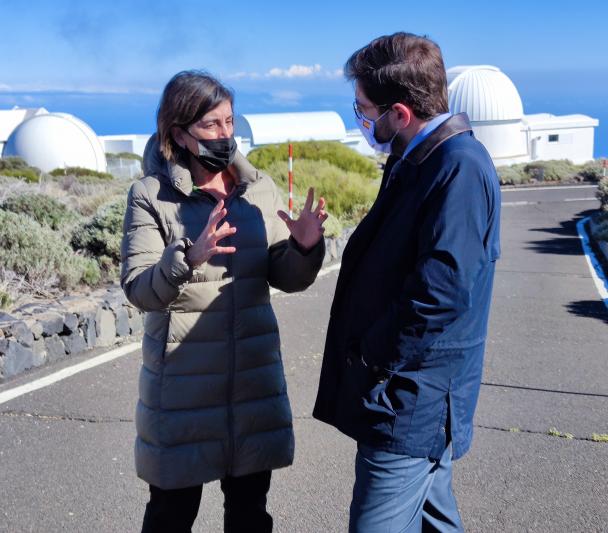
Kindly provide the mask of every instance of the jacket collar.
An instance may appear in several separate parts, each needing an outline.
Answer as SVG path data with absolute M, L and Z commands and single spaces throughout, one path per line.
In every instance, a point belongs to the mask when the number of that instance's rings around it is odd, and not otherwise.
M 237 188 L 244 189 L 249 185 L 257 181 L 260 177 L 258 172 L 241 153 L 237 150 L 233 163 L 229 166 L 227 170 L 234 178 Z M 173 186 L 185 195 L 191 195 L 193 190 L 193 183 L 190 171 L 182 161 L 178 160 L 177 162 L 167 162 L 168 176 Z
M 143 164 L 144 175 L 161 175 L 166 176 L 174 187 L 187 196 L 191 195 L 193 188 L 193 183 L 191 173 L 183 161 L 169 162 L 164 158 L 160 151 L 157 135 L 155 133 L 149 140 L 144 151 Z M 258 172 L 241 153 L 237 151 L 234 161 L 228 168 L 235 180 L 237 187 L 244 188 L 258 180 L 260 176 Z
M 471 126 L 468 117 L 465 113 L 459 113 L 449 118 L 439 126 L 423 141 L 412 150 L 405 158 L 407 162 L 414 165 L 418 165 L 424 162 L 431 154 L 434 150 L 444 142 L 454 136 L 464 132 L 471 131 Z

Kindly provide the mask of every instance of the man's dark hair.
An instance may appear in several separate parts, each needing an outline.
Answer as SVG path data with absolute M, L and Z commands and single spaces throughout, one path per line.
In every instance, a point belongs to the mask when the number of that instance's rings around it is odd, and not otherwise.
M 167 160 L 174 161 L 179 150 L 171 134 L 171 128 L 175 126 L 182 127 L 187 127 L 193 123 L 198 121 L 201 117 L 224 101 L 229 101 L 232 106 L 234 98 L 232 91 L 223 85 L 215 78 L 204 71 L 194 70 L 178 72 L 166 85 L 162 95 L 157 113 L 157 129 L 161 152 Z
M 400 32 L 391 35 L 379 37 L 353 54 L 346 63 L 344 69 L 345 75 L 348 80 L 357 82 L 368 98 L 378 106 L 387 107 L 398 102 L 408 105 L 419 119 L 427 120 L 437 115 L 448 111 L 446 72 L 440 48 L 434 42 L 427 38 L 408 33 Z

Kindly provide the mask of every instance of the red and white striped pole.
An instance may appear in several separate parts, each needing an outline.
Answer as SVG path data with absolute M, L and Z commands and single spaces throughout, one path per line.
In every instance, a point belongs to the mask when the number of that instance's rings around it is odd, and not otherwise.
M 289 215 L 292 220 L 293 218 L 293 147 L 291 143 L 289 145 L 289 160 L 288 169 L 289 191 Z

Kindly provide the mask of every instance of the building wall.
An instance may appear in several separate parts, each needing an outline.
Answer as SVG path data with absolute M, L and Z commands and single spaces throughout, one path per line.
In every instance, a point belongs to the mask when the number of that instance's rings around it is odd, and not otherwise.
M 528 151 L 525 140 L 525 136 L 521 132 L 521 120 L 512 121 L 490 122 L 473 122 L 471 123 L 475 137 L 486 147 L 493 159 L 518 159 L 522 157 L 527 157 Z
M 530 148 L 531 160 L 570 159 L 573 163 L 580 164 L 593 159 L 594 131 L 593 127 L 585 128 L 551 128 L 531 130 L 530 135 L 531 150 Z

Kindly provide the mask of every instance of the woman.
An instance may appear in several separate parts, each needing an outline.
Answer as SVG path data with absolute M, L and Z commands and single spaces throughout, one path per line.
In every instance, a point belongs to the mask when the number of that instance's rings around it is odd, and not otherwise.
M 270 304 L 269 285 L 287 292 L 302 291 L 313 283 L 324 257 L 323 223 L 327 217 L 322 198 L 314 210 L 312 189 L 300 217 L 293 221 L 282 209 L 282 201 L 272 179 L 253 168 L 237 150 L 233 134 L 233 97 L 230 91 L 206 73 L 191 70 L 175 75 L 164 89 L 157 115 L 157 134 L 148 144 L 144 158 L 145 177 L 131 186 L 123 231 L 121 284 L 129 300 L 146 313 L 139 400 L 136 413 L 137 438 L 135 452 L 137 474 L 150 485 L 150 499 L 144 516 L 143 531 L 189 532 L 197 514 L 204 483 L 219 479 L 225 496 L 224 531 L 272 531 L 272 519 L 265 508 L 272 470 L 293 463 L 294 437 L 281 356 L 277 322 Z

